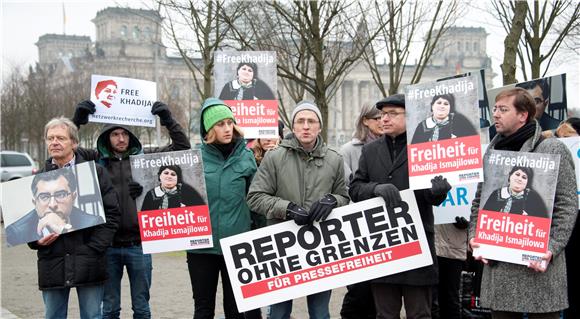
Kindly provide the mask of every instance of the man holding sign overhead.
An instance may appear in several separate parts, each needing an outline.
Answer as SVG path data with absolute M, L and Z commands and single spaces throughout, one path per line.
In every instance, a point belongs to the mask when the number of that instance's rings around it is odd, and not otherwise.
M 496 97 L 493 115 L 497 134 L 490 143 L 484 158 L 484 163 L 488 162 L 491 150 L 497 150 L 546 154 L 559 154 L 560 158 L 547 251 L 539 260 L 530 261 L 527 267 L 518 264 L 488 260 L 480 256 L 475 258 L 481 260 L 485 264 L 483 272 L 481 288 L 481 306 L 492 309 L 493 318 L 522 318 L 522 313 L 528 313 L 528 318 L 559 318 L 559 312 L 569 306 L 566 294 L 566 268 L 564 250 L 575 223 L 578 204 L 576 193 L 576 184 L 573 159 L 566 146 L 556 139 L 544 139 L 541 135 L 542 128 L 534 117 L 536 113 L 535 101 L 527 91 L 521 88 L 511 88 L 500 92 Z M 473 202 L 469 235 L 471 247 L 479 249 L 481 245 L 475 240 L 477 223 L 485 222 L 485 218 L 477 218 L 481 208 L 485 209 L 482 199 L 482 185 L 480 184 Z M 509 205 L 505 203 L 499 211 L 510 212 L 515 199 Z
M 97 140 L 97 150 L 80 149 L 85 155 L 106 167 L 112 177 L 113 185 L 119 196 L 119 203 L 121 214 L 119 229 L 115 235 L 112 246 L 107 253 L 108 270 L 110 278 L 106 286 L 103 304 L 103 318 L 119 318 L 121 307 L 121 280 L 126 266 L 131 288 L 132 307 L 136 318 L 150 318 L 149 291 L 151 284 L 152 263 L 150 254 L 143 254 L 135 199 L 143 192 L 143 187 L 132 180 L 129 156 L 143 153 L 142 145 L 138 138 L 125 126 L 117 124 L 106 124 Z M 160 101 L 154 103 L 151 109 L 151 114 L 159 116 L 161 125 L 166 127 L 173 143 L 152 152 L 166 152 L 190 149 L 190 143 L 184 131 L 178 122 L 173 118 L 168 106 Z M 89 114 L 93 114 L 96 109 L 94 102 L 87 100 L 79 103 L 76 108 L 73 121 L 78 127 L 88 122 Z

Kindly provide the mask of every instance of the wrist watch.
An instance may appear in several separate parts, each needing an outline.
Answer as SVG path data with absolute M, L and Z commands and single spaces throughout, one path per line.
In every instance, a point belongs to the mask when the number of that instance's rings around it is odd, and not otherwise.
M 72 225 L 70 224 L 65 224 L 62 229 L 61 231 L 61 235 L 62 234 L 68 233 L 71 229 L 72 231 Z

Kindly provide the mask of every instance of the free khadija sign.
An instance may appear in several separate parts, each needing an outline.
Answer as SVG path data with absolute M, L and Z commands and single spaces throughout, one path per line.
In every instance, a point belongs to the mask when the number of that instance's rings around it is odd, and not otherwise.
M 554 201 L 560 158 L 560 154 L 545 154 L 489 150 L 484 159 L 484 169 L 485 181 L 482 188 L 480 205 L 474 242 L 480 243 L 480 247 L 474 250 L 473 255 L 496 260 L 525 265 L 532 261 L 539 261 L 543 255 L 547 252 Z
M 142 244 L 144 253 L 154 253 L 181 250 L 213 247 L 211 222 L 209 214 L 201 154 L 199 150 L 186 150 L 182 151 L 138 155 L 130 157 L 133 179 L 144 187 L 144 192 L 137 198 L 138 216 Z
M 409 189 L 423 189 L 431 187 L 431 179 L 438 175 L 443 175 L 451 185 L 459 185 L 483 181 L 481 154 L 481 140 L 479 132 L 479 118 L 478 81 L 476 76 L 466 76 L 458 78 L 430 83 L 411 85 L 406 87 L 405 98 L 408 145 Z

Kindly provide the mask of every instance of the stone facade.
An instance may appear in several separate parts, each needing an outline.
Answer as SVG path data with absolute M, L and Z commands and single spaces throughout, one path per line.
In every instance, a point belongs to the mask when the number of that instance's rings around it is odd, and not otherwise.
M 84 72 L 89 79 L 91 74 L 97 74 L 137 78 L 158 82 L 159 97 L 169 103 L 182 106 L 185 114 L 192 114 L 191 127 L 197 136 L 197 113 L 200 103 L 198 94 L 193 87 L 194 81 L 190 71 L 180 57 L 169 57 L 161 41 L 161 25 L 162 19 L 157 11 L 125 8 L 107 8 L 98 12 L 92 21 L 96 28 L 96 39 L 92 43 L 89 37 L 47 34 L 40 37 L 37 43 L 40 65 L 55 71 L 57 75 L 66 76 L 71 72 Z M 487 34 L 483 28 L 470 28 L 454 27 L 448 31 L 430 65 L 424 71 L 421 81 L 425 82 L 462 73 L 485 69 L 488 86 L 493 76 L 490 59 L 486 54 L 486 40 Z M 354 66 L 334 96 L 329 110 L 328 129 L 328 143 L 337 146 L 350 140 L 354 127 L 354 122 L 363 103 L 372 103 L 381 98 L 380 90 L 376 86 L 366 65 L 361 62 Z M 409 64 L 406 69 L 400 90 L 409 82 L 415 67 Z M 293 105 L 286 92 L 281 92 L 285 105 Z M 388 68 L 384 66 L 383 79 L 388 78 Z M 278 88 L 283 89 L 283 84 L 279 83 Z

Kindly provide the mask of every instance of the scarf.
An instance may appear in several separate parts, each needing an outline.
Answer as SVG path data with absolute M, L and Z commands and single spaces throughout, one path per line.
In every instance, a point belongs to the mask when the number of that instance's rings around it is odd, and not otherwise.
M 253 87 L 253 81 L 247 84 L 244 84 L 238 81 L 238 83 L 240 86 L 237 93 L 236 100 L 243 100 L 244 90 Z
M 501 210 L 501 212 L 510 213 L 511 211 L 512 204 L 514 199 L 517 200 L 523 199 L 525 191 L 523 191 L 519 193 L 512 193 L 511 188 L 510 190 L 508 185 L 508 192 L 510 196 L 507 200 L 505 205 Z
M 166 189 L 162 186 L 160 186 L 160 188 L 163 192 L 164 193 L 162 199 L 162 201 L 160 209 L 167 209 L 169 204 L 168 201 L 169 201 L 169 197 L 179 193 L 179 187 L 177 187 L 177 186 L 172 189 Z
M 432 118 L 432 119 L 435 124 L 432 137 L 431 137 L 430 141 L 438 141 L 439 139 L 439 132 L 440 128 L 449 124 L 450 122 L 449 118 L 448 116 L 445 120 L 439 121 L 434 118 Z
M 523 126 L 515 132 L 508 136 L 500 135 L 499 139 L 493 148 L 497 150 L 518 151 L 521 149 L 526 140 L 534 136 L 536 127 L 536 121 L 531 121 Z

